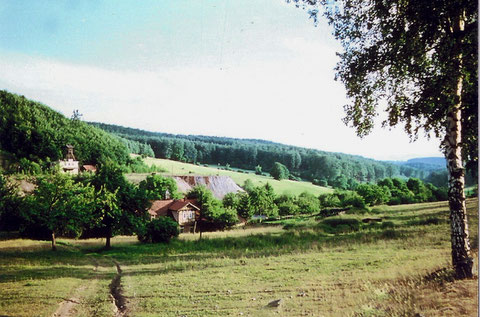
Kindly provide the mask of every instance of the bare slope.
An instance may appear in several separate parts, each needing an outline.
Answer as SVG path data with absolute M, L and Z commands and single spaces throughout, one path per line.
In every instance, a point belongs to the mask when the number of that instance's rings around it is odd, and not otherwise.
M 198 185 L 204 185 L 210 190 L 211 190 L 214 196 L 219 199 L 223 199 L 223 198 L 227 193 L 243 191 L 243 189 L 236 184 L 229 176 L 173 176 L 177 184 L 179 191 L 185 193 L 189 191 L 194 187 Z
M 243 172 L 244 173 L 228 170 L 223 170 L 218 168 L 202 166 L 163 159 L 147 158 L 143 160 L 148 166 L 153 164 L 163 168 L 168 171 L 162 175 L 167 176 L 172 176 L 186 175 L 190 176 L 194 175 L 213 176 L 229 176 L 238 186 L 242 187 L 246 179 L 250 179 L 255 186 L 261 186 L 269 183 L 274 189 L 276 194 L 285 194 L 298 195 L 303 192 L 308 192 L 317 195 L 325 193 L 333 192 L 333 189 L 315 185 L 310 182 L 286 180 L 279 181 L 267 176 L 257 175 L 252 172 L 251 173 Z M 130 181 L 138 183 L 145 178 L 147 174 L 128 174 L 127 177 Z

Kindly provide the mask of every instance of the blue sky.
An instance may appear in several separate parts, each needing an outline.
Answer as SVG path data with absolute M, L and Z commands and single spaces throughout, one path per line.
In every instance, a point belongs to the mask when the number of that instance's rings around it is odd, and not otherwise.
M 346 127 L 342 122 L 345 92 L 341 84 L 333 80 L 339 47 L 325 22 L 314 28 L 306 12 L 280 0 L 246 0 L 68 1 L 0 0 L 0 87 L 46 104 L 68 116 L 77 108 L 86 120 L 117 124 L 154 131 L 183 134 L 195 134 L 264 139 L 329 151 L 349 153 L 379 159 L 405 159 L 424 156 L 441 156 L 437 140 L 420 139 L 412 144 L 401 128 L 391 130 L 379 128 L 363 140 L 357 138 L 353 129 Z

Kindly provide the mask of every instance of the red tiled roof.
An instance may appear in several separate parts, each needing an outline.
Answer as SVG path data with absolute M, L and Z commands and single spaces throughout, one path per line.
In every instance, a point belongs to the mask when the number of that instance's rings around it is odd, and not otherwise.
M 173 204 L 174 200 L 156 200 L 152 202 L 152 205 L 148 211 L 149 214 L 157 216 L 167 216 L 170 205 Z
M 96 167 L 93 165 L 84 165 L 82 166 L 85 171 L 90 171 L 94 172 L 96 171 Z
M 198 210 L 199 210 L 199 208 L 193 204 L 188 201 L 178 200 L 179 201 L 175 201 L 169 208 L 169 210 L 177 211 L 183 208 L 188 205 L 190 205 L 194 208 Z
M 168 211 L 172 210 L 173 211 L 177 211 L 183 208 L 188 205 L 190 205 L 195 209 L 199 210 L 199 207 L 196 206 L 192 201 L 193 200 L 175 200 L 169 199 L 171 200 L 156 200 L 152 202 L 152 205 L 148 211 L 149 214 L 153 216 L 168 216 Z

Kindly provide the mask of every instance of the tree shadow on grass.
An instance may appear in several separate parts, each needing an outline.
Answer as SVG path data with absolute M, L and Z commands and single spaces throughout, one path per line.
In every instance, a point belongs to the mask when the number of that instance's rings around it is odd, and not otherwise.
M 103 259 L 87 255 L 76 249 L 60 247 L 63 248 L 56 251 L 46 250 L 28 251 L 22 252 L 4 251 L 0 252 L 0 283 L 6 282 L 30 280 L 66 278 L 72 278 L 87 279 L 93 277 L 110 279 L 114 273 L 101 272 L 97 271 L 97 267 L 109 267 L 114 268 L 112 263 Z
M 17 269 L 7 272 L 4 271 L 0 276 L 0 283 L 20 281 L 30 281 L 33 285 L 23 285 L 26 286 L 35 286 L 32 281 L 39 280 L 54 279 L 65 278 L 88 279 L 94 277 L 100 279 L 105 279 L 110 280 L 115 273 L 101 272 L 96 272 L 88 268 L 81 268 L 69 266 L 68 267 L 51 265 L 53 266 L 31 267 L 32 268 Z
M 437 217 L 443 219 L 448 220 L 449 212 L 448 210 L 443 210 L 433 213 L 427 213 L 408 215 L 387 215 L 382 218 L 386 220 L 409 221 L 421 219 L 424 219 L 433 217 Z
M 364 230 L 337 235 L 328 235 L 322 232 L 316 232 L 312 230 L 298 231 L 288 231 L 278 235 L 258 235 L 230 238 L 212 238 L 195 241 L 187 241 L 175 240 L 168 244 L 142 244 L 116 247 L 102 253 L 106 256 L 116 259 L 123 265 L 138 265 L 156 263 L 167 263 L 177 261 L 192 261 L 216 258 L 228 258 L 232 259 L 247 258 L 255 258 L 281 255 L 333 247 L 349 247 L 353 245 L 375 243 L 380 240 L 406 238 L 407 231 L 387 229 L 373 232 Z
M 20 263 L 18 266 L 13 264 L 10 272 L 4 270 L 0 276 L 0 282 L 35 279 L 51 279 L 65 277 L 86 279 L 94 277 L 104 279 L 111 279 L 114 273 L 104 273 L 92 270 L 94 266 L 112 268 L 114 260 L 118 261 L 122 266 L 150 264 L 155 263 L 165 263 L 168 267 L 164 269 L 154 270 L 152 274 L 172 273 L 179 270 L 183 270 L 193 261 L 198 265 L 203 260 L 219 258 L 240 259 L 278 256 L 313 250 L 329 249 L 333 247 L 343 247 L 347 248 L 357 245 L 375 243 L 381 240 L 398 239 L 406 239 L 413 233 L 395 229 L 375 230 L 363 230 L 335 235 L 327 234 L 319 230 L 310 229 L 306 230 L 291 230 L 276 234 L 262 234 L 238 237 L 205 238 L 197 241 L 189 241 L 174 239 L 168 244 L 146 244 L 138 243 L 134 244 L 114 245 L 110 250 L 106 250 L 102 247 L 97 249 L 77 247 L 70 247 L 54 252 L 45 250 L 25 252 L 1 252 L 0 257 L 0 268 L 4 262 L 7 269 L 13 263 Z M 187 264 L 178 266 L 174 262 Z M 21 263 L 29 263 L 23 267 Z

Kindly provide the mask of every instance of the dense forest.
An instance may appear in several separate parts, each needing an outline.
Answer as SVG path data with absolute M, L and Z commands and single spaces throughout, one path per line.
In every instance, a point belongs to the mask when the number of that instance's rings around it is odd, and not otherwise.
M 75 157 L 83 164 L 97 164 L 109 160 L 125 166 L 132 163 L 125 140 L 87 124 L 75 116 L 70 119 L 40 103 L 32 101 L 24 97 L 4 91 L 0 91 L 0 161 L 7 161 L 11 162 L 15 171 L 38 172 L 49 168 L 52 163 L 65 156 L 65 148 L 67 144 L 73 145 L 75 149 Z M 130 141 L 131 146 L 140 146 L 134 141 Z
M 110 159 L 122 166 L 131 166 L 130 171 L 148 171 L 140 163 L 129 158 L 129 153 L 134 153 L 192 163 L 228 166 L 266 173 L 271 172 L 278 163 L 284 166 L 290 179 L 304 179 L 323 186 L 329 185 L 341 189 L 354 189 L 359 182 L 374 182 L 389 177 L 409 178 L 414 177 L 434 183 L 438 186 L 444 186 L 446 181 L 444 168 L 429 162 L 409 162 L 402 164 L 395 162 L 381 162 L 357 156 L 322 151 L 292 146 L 261 140 L 203 136 L 177 135 L 152 132 L 101 123 L 86 123 L 74 114 L 72 118 L 68 118 L 44 105 L 21 96 L 0 90 L 0 161 L 15 162 L 14 167 L 15 171 L 33 172 L 46 169 L 55 161 L 64 156 L 66 143 L 75 146 L 75 156 L 84 164 L 98 164 Z
M 424 169 L 406 165 L 377 161 L 356 156 L 339 153 L 333 153 L 281 144 L 262 140 L 246 139 L 238 139 L 222 137 L 179 135 L 151 132 L 119 126 L 100 123 L 90 123 L 90 124 L 128 140 L 135 141 L 135 145 L 142 144 L 149 145 L 155 157 L 195 163 L 229 166 L 245 169 L 254 170 L 259 167 L 265 172 L 271 171 L 277 161 L 287 167 L 291 178 L 308 180 L 320 185 L 329 185 L 339 188 L 348 189 L 360 182 L 374 182 L 387 177 L 401 177 L 405 178 L 414 177 L 422 179 L 426 179 L 434 169 L 430 168 Z M 151 152 L 145 145 L 137 154 L 148 154 L 141 151 Z M 446 169 L 440 167 L 435 170 Z

